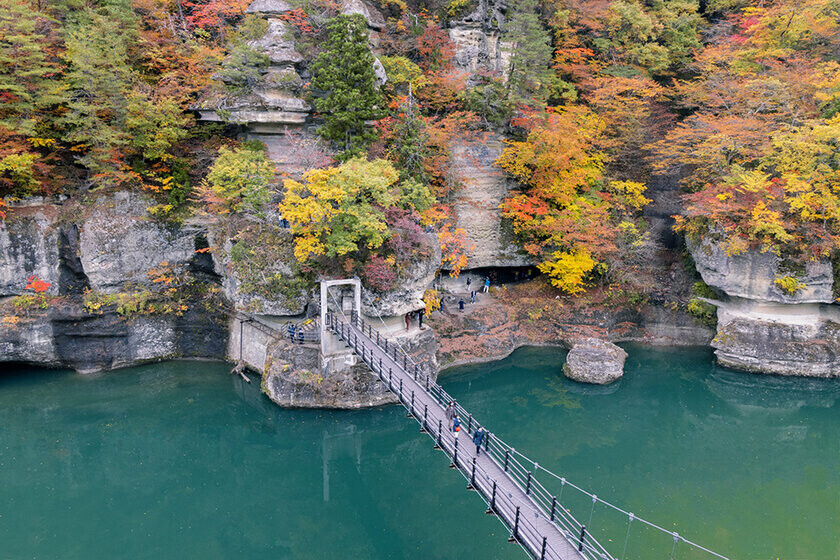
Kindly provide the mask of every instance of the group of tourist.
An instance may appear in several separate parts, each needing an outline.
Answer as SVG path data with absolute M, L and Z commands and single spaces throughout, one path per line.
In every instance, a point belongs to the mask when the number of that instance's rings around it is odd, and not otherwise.
M 477 294 L 476 290 L 471 289 L 472 284 L 472 280 L 470 276 L 467 276 L 466 281 L 466 288 L 470 291 L 469 302 L 471 304 L 475 304 L 477 300 Z M 485 276 L 483 286 L 482 293 L 487 293 L 489 290 L 491 284 L 491 280 L 489 276 Z M 460 298 L 458 303 L 460 311 L 464 311 L 466 304 L 464 297 Z
M 447 420 L 448 429 L 454 433 L 454 437 L 457 439 L 461 430 L 461 420 L 456 408 L 454 401 L 450 401 L 445 411 L 445 416 Z M 476 455 L 480 455 L 481 446 L 484 441 L 486 433 L 484 429 L 479 425 L 473 433 L 473 442 L 476 447 Z
M 296 340 L 302 344 L 303 344 L 304 340 L 304 332 L 303 328 L 299 326 L 294 323 L 289 323 L 287 326 L 287 335 L 293 344 Z
M 405 320 L 405 325 L 407 332 L 411 326 L 412 318 L 416 318 L 418 324 L 418 328 L 423 329 L 423 322 L 425 315 L 425 308 L 417 311 L 413 312 L 406 313 L 404 318 Z

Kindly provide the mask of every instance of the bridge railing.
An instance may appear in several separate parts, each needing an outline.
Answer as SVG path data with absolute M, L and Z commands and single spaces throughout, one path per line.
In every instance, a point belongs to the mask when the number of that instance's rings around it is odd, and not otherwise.
M 497 515 L 512 532 L 509 540 L 517 542 L 535 558 L 542 560 L 563 560 L 564 556 L 555 549 L 537 527 L 537 510 L 524 511 L 512 501 L 510 497 L 500 490 L 496 492 L 496 485 L 492 475 L 474 461 L 469 462 L 463 453 L 459 455 L 458 451 L 459 441 L 450 430 L 441 424 L 435 425 L 427 419 L 426 410 L 421 410 L 419 402 L 415 402 L 414 390 L 410 392 L 394 380 L 392 368 L 387 368 L 374 355 L 370 348 L 350 329 L 348 324 L 328 314 L 328 327 L 345 340 L 388 388 L 397 395 L 400 402 L 420 424 L 424 431 L 434 439 L 437 446 L 449 455 L 452 459 L 451 467 L 458 468 L 461 473 L 469 482 L 468 488 L 476 490 L 488 506 L 487 512 Z M 447 395 L 444 391 L 427 376 L 423 376 L 423 383 L 429 382 L 429 388 L 438 394 Z M 585 558 L 604 560 L 612 559 L 607 555 L 592 556 L 584 553 Z M 397 359 L 402 359 L 405 355 L 398 350 L 396 355 Z M 570 532 L 564 531 L 571 542 Z M 370 332 L 365 325 L 364 333 Z M 584 546 L 584 552 L 588 552 L 588 548 Z
M 669 559 L 702 560 L 728 560 L 728 558 L 687 539 L 676 532 L 665 529 L 604 500 L 546 469 L 516 450 L 485 428 L 485 450 L 530 497 L 548 519 L 558 525 L 588 560 L 614 559 L 623 560 L 633 558 L 648 560 L 651 550 L 669 550 Z M 469 412 L 430 377 L 430 368 L 425 364 L 417 364 L 401 346 L 385 337 L 354 312 L 348 319 L 408 372 L 443 406 L 455 401 L 456 410 L 464 421 L 467 433 L 472 434 L 480 425 Z M 592 521 L 597 505 L 615 518 L 598 524 L 601 528 L 597 533 L 606 537 L 626 528 L 625 540 L 610 538 L 614 551 L 610 554 L 593 535 Z M 568 506 L 571 491 L 584 500 L 575 504 L 576 511 L 582 513 L 589 509 L 588 520 L 584 525 L 572 514 L 571 509 L 561 506 L 561 499 Z M 640 552 L 634 555 L 628 545 L 635 541 Z M 547 488 L 546 483 L 558 490 L 557 495 Z M 546 475 L 542 480 L 537 479 L 539 474 Z M 334 321 L 339 321 L 336 315 L 332 315 Z M 636 531 L 631 540 L 631 530 Z M 372 368 L 382 364 L 372 364 Z
M 445 407 L 451 402 L 455 403 L 456 411 L 461 418 L 467 434 L 473 435 L 480 426 L 485 431 L 484 448 L 486 452 L 530 498 L 536 507 L 531 513 L 541 516 L 561 529 L 569 541 L 575 544 L 583 556 L 590 560 L 612 560 L 613 558 L 569 511 L 563 508 L 559 502 L 519 460 L 515 450 L 485 428 L 429 375 L 428 368 L 414 362 L 411 356 L 398 344 L 392 342 L 354 312 L 349 319 L 357 328 L 415 379 L 439 404 Z M 374 362 L 372 351 L 366 347 L 345 321 L 340 320 L 333 312 L 327 312 L 328 326 L 349 344 L 384 382 L 390 382 L 381 362 Z M 402 402 L 401 388 L 393 387 Z

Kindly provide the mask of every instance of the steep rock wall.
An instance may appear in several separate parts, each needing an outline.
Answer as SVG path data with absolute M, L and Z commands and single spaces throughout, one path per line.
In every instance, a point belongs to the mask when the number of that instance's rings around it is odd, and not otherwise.
M 59 248 L 60 226 L 58 222 L 59 210 L 56 206 L 43 204 L 41 200 L 31 205 L 22 205 L 15 209 L 14 218 L 0 222 L 0 297 L 22 294 L 29 279 L 33 275 L 51 284 L 50 293 L 57 293 L 59 284 Z
M 718 309 L 718 325 L 717 334 L 712 344 L 716 349 L 718 363 L 731 368 L 750 372 L 813 377 L 840 377 L 840 309 L 834 306 L 811 304 L 788 305 L 770 302 L 762 303 L 751 300 L 735 299 L 721 304 Z
M 516 243 L 509 228 L 502 219 L 499 206 L 514 185 L 505 175 L 503 171 L 493 165 L 505 146 L 500 135 L 494 134 L 479 142 L 466 139 L 455 143 L 452 152 L 454 173 L 463 186 L 454 196 L 452 205 L 457 217 L 456 226 L 465 230 L 469 247 L 467 268 L 523 266 L 535 263 L 533 259 L 522 251 Z
M 206 232 L 197 225 L 174 226 L 162 224 L 151 219 L 145 210 L 153 201 L 134 193 L 116 192 L 98 198 L 88 206 L 72 201 L 53 203 L 42 200 L 25 201 L 12 209 L 8 218 L 0 224 L 0 297 L 0 313 L 5 319 L 0 325 L 0 361 L 17 361 L 41 365 L 69 367 L 84 372 L 112 369 L 160 359 L 192 357 L 224 358 L 227 335 L 223 309 L 196 302 L 185 310 L 151 316 L 142 310 L 120 314 L 112 304 L 96 309 L 85 308 L 82 291 L 89 288 L 97 293 L 110 294 L 150 287 L 155 283 L 148 272 L 163 265 L 198 275 L 207 274 L 207 266 L 196 252 L 196 245 L 206 237 Z M 13 296 L 24 294 L 27 278 L 33 274 L 50 284 L 46 304 L 15 308 Z
M 718 300 L 712 301 L 717 307 L 717 333 L 712 343 L 719 363 L 735 369 L 757 373 L 818 377 L 840 377 L 840 310 L 834 305 L 832 268 L 830 262 L 808 262 L 798 273 L 785 272 L 781 261 L 775 254 L 750 251 L 734 256 L 727 255 L 720 244 L 710 239 L 700 242 L 688 240 L 688 246 L 704 281 L 722 295 Z M 780 289 L 775 280 L 790 273 L 806 286 L 792 295 Z
M 287 407 L 326 408 L 339 408 L 352 409 L 377 406 L 396 402 L 396 398 L 357 356 L 347 355 L 348 362 L 338 369 L 333 363 L 328 367 L 321 359 L 318 344 L 294 344 L 282 339 L 268 342 L 265 351 L 265 365 L 262 375 L 262 387 L 267 396 L 278 405 Z M 389 335 L 390 340 L 399 344 L 419 364 L 424 364 L 432 374 L 434 380 L 437 376 L 437 343 L 434 331 L 427 327 Z

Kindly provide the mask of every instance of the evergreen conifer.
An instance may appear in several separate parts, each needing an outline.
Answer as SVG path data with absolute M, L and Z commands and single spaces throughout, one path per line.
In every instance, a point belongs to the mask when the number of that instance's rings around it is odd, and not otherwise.
M 548 95 L 553 74 L 550 68 L 552 52 L 548 33 L 542 25 L 537 13 L 538 5 L 536 0 L 515 0 L 511 6 L 511 16 L 505 27 L 504 41 L 509 42 L 511 55 L 508 71 L 508 93 L 511 100 L 520 102 L 535 98 L 543 101 Z
M 377 87 L 373 56 L 369 50 L 366 20 L 359 14 L 336 16 L 327 23 L 327 37 L 323 50 L 316 59 L 312 67 L 314 78 L 311 84 L 315 90 L 324 91 L 325 95 L 314 99 L 315 107 L 324 114 L 324 124 L 320 131 L 321 136 L 334 143 L 344 153 L 339 159 L 348 159 L 355 155 L 359 155 L 376 134 L 364 122 L 381 117 L 382 97 Z

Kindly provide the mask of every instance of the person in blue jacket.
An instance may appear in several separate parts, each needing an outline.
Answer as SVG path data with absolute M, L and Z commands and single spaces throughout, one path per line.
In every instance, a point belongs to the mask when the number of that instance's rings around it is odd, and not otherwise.
M 481 446 L 483 442 L 486 433 L 483 428 L 479 427 L 474 431 L 473 441 L 476 446 L 476 454 L 480 455 Z
M 461 425 L 460 427 L 461 422 L 460 418 L 457 414 L 453 420 L 452 429 L 454 433 L 454 437 L 457 438 L 461 429 Z

